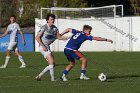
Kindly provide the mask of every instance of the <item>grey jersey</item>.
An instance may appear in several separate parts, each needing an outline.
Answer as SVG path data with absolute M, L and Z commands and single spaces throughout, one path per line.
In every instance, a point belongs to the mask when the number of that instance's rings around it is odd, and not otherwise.
M 10 42 L 16 42 L 17 40 L 17 34 L 20 29 L 19 25 L 15 22 L 10 24 L 9 24 L 7 28 L 8 31 L 10 35 Z
M 52 43 L 57 39 L 57 34 L 58 30 L 56 26 L 54 25 L 50 26 L 52 27 L 48 26 L 48 24 L 46 24 L 42 26 L 39 32 L 40 32 L 41 38 L 42 41 L 45 46 L 48 46 Z

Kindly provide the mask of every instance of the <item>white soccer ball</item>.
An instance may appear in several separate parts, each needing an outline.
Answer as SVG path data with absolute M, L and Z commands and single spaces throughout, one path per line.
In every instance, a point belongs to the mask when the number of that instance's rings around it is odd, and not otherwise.
M 102 74 L 99 74 L 98 79 L 103 82 L 104 80 L 105 82 L 107 78 L 105 74 L 104 73 L 100 73 Z

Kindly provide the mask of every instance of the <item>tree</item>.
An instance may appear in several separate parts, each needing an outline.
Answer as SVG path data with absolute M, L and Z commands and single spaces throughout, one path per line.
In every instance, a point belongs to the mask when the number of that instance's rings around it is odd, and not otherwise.
M 140 14 L 140 0 L 130 0 L 130 4 L 134 13 L 134 15 L 135 15 L 139 16 Z
M 2 25 L 3 27 L 7 26 L 9 18 L 9 16 L 13 14 L 17 16 L 17 19 L 21 26 L 34 26 L 35 22 L 34 21 L 35 18 L 39 18 L 40 16 L 40 8 L 43 7 L 55 7 L 53 6 L 58 7 L 87 7 L 87 1 L 85 0 L 2 0 L 2 5 L 1 3 L 2 10 L 1 8 L 2 16 Z
M 74 7 L 72 8 L 77 7 L 79 8 L 80 7 L 87 7 L 88 6 L 87 1 L 88 0 L 57 0 L 58 4 L 58 7 Z
M 114 5 L 118 5 L 122 4 L 124 7 L 124 15 L 133 15 L 133 10 L 132 12 L 133 8 L 131 6 L 129 1 L 131 0 L 87 0 L 88 2 L 88 6 L 100 7 L 103 6 Z M 139 3 L 139 5 L 140 5 L 140 4 Z M 140 0 L 139 0 L 139 1 L 140 1 Z

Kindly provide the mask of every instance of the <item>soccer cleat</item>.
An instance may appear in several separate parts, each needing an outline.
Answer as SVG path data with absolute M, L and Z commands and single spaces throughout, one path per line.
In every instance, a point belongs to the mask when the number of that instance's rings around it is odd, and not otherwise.
M 38 81 L 41 81 L 41 77 L 37 76 L 34 78 Z
M 26 68 L 26 65 L 22 65 L 18 68 Z
M 57 81 L 55 79 L 51 79 L 51 81 Z
M 63 81 L 68 81 L 66 77 L 65 76 L 61 76 L 60 79 Z
M 85 80 L 89 80 L 91 78 L 89 78 L 84 75 L 85 76 L 80 76 L 81 81 L 82 79 Z
M 57 80 L 53 77 L 51 77 L 51 81 L 55 81 Z
M 7 67 L 3 65 L 1 66 L 0 67 L 1 68 L 5 68 Z

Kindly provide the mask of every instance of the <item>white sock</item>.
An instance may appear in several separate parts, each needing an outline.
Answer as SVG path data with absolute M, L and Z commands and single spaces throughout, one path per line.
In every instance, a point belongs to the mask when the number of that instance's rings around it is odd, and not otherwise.
M 86 74 L 81 73 L 81 76 L 84 76 Z
M 39 77 L 41 77 L 47 72 L 51 69 L 52 69 L 53 66 L 51 65 L 47 66 L 39 75 Z
M 10 59 L 10 56 L 6 56 L 4 67 L 6 67 L 7 66 Z
M 67 76 L 63 73 L 62 77 L 63 77 Z
M 22 56 L 18 56 L 18 58 L 22 65 L 26 65 L 24 61 Z
M 56 79 L 54 77 L 54 69 L 53 65 L 51 65 L 50 72 L 51 80 L 52 80 Z

